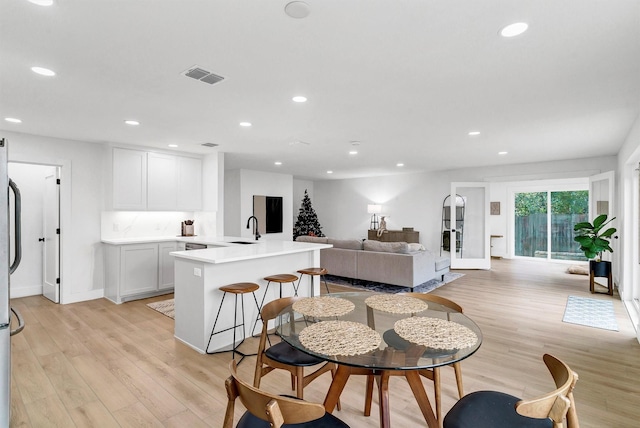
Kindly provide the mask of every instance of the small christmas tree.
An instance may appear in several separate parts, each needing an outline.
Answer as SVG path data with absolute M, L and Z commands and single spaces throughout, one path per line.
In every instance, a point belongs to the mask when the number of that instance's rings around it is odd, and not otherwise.
M 294 226 L 293 235 L 294 240 L 299 236 L 314 236 L 323 237 L 322 229 L 316 215 L 306 189 L 305 188 L 304 196 L 297 220 Z

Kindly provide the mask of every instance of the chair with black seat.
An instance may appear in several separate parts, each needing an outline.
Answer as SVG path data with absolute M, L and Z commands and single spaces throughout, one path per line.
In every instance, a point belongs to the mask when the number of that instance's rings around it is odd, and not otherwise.
M 442 409 L 441 402 L 441 380 L 440 367 L 435 367 L 431 369 L 425 369 L 419 370 L 420 375 L 434 382 L 435 411 L 436 419 L 441 420 Z M 446 298 L 428 293 L 405 293 L 404 295 L 439 304 L 461 314 L 463 311 L 462 307 L 456 303 Z M 383 336 L 385 343 L 398 349 L 403 349 L 411 345 L 403 339 L 393 330 L 388 330 Z M 461 366 L 460 361 L 449 365 L 454 369 L 459 399 L 464 396 Z M 365 405 L 365 414 L 369 414 L 373 392 L 374 377 L 371 375 L 367 377 Z M 447 319 L 450 320 L 449 313 L 447 313 Z
M 289 371 L 291 375 L 291 386 L 298 398 L 302 399 L 304 387 L 323 373 L 330 371 L 334 372 L 335 365 L 301 351 L 282 341 L 267 348 L 268 328 L 269 321 L 275 319 L 281 311 L 300 298 L 294 297 L 286 297 L 269 302 L 262 307 L 261 314 L 263 325 L 258 348 L 253 386 L 259 388 L 262 377 L 275 369 L 281 369 Z M 322 365 L 311 374 L 304 375 L 304 368 Z
M 347 424 L 331 414 L 326 412 L 324 406 L 318 403 L 312 403 L 296 398 L 273 395 L 251 386 L 239 378 L 236 372 L 236 366 L 234 360 L 230 364 L 231 375 L 225 383 L 228 399 L 223 428 L 233 428 L 235 401 L 238 397 L 247 410 L 237 423 L 236 428 L 267 428 L 271 427 L 280 428 L 294 427 L 301 428 L 350 428 Z
M 481 391 L 468 394 L 458 401 L 447 414 L 444 419 L 444 428 L 483 428 L 506 427 L 533 428 L 579 428 L 578 420 L 573 395 L 573 390 L 578 379 L 578 375 L 565 363 L 553 356 L 545 354 L 543 359 L 553 378 L 557 389 L 548 393 L 532 399 L 526 400 L 507 394 L 495 391 Z M 564 425 L 565 418 L 567 423 Z

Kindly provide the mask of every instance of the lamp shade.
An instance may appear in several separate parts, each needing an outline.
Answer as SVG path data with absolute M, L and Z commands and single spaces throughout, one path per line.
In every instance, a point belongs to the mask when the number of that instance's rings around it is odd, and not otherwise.
M 368 213 L 371 214 L 377 214 L 381 213 L 382 206 L 381 205 L 373 204 L 368 204 Z

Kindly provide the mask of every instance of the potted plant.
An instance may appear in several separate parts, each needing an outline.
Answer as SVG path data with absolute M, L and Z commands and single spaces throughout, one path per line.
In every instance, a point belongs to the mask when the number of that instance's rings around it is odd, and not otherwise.
M 589 222 L 582 222 L 578 223 L 573 227 L 576 234 L 574 240 L 580 244 L 580 248 L 590 262 L 590 270 L 594 276 L 601 277 L 608 277 L 611 270 L 611 262 L 606 261 L 602 261 L 602 253 L 606 251 L 614 252 L 610 245 L 610 241 L 617 229 L 612 227 L 604 228 L 616 218 L 614 217 L 608 220 L 606 214 L 602 214 L 593 219 L 593 224 Z

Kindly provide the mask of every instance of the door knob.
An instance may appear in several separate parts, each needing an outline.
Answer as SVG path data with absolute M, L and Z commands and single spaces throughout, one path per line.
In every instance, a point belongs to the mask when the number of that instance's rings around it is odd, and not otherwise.
M 39 238 L 38 241 L 40 242 L 44 242 L 45 240 L 44 236 L 43 238 Z

